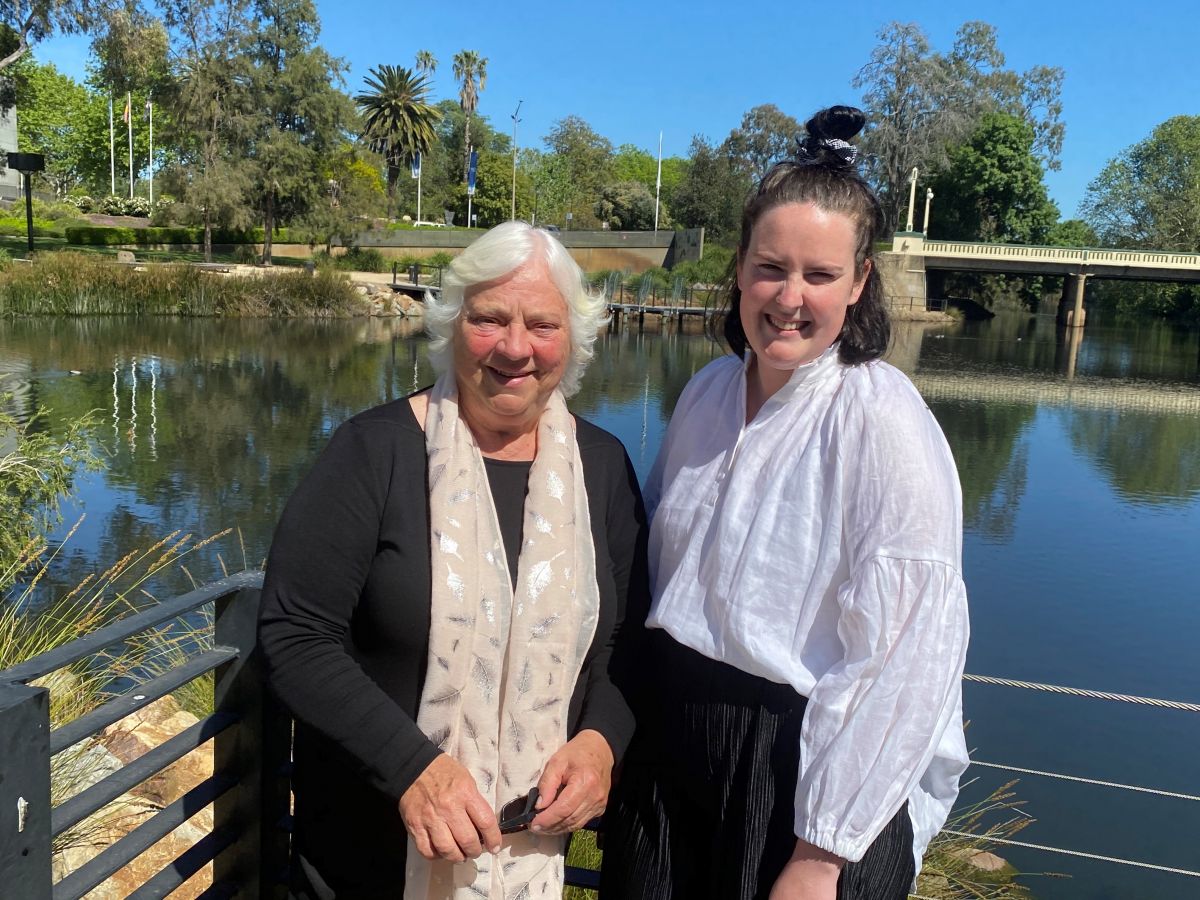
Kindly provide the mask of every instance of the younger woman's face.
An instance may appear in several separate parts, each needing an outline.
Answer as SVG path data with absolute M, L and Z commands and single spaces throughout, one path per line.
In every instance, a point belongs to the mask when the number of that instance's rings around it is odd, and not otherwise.
M 757 359 L 751 375 L 759 379 L 767 397 L 787 382 L 794 369 L 815 360 L 839 338 L 848 308 L 859 300 L 870 267 L 867 261 L 860 276 L 855 273 L 856 223 L 845 214 L 823 210 L 810 202 L 777 205 L 759 217 L 745 252 L 739 255 L 736 272 L 740 295 L 740 322 Z

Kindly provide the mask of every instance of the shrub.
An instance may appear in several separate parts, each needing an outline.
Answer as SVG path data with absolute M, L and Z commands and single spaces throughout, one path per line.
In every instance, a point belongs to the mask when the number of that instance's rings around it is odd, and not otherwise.
M 257 263 L 262 259 L 254 245 L 246 244 L 240 244 L 235 248 L 233 256 L 236 263 L 251 265 Z
M 76 225 L 65 228 L 67 243 L 79 246 L 114 246 L 126 244 L 144 245 L 163 244 L 176 244 L 199 245 L 203 243 L 203 228 L 192 226 L 156 226 L 135 228 L 123 226 Z M 262 228 L 243 230 L 215 228 L 212 234 L 213 244 L 259 244 L 263 242 L 264 233 Z M 277 229 L 274 240 L 285 243 L 290 239 L 286 229 Z
M 363 248 L 355 246 L 349 249 L 346 254 L 338 258 L 338 267 L 346 270 L 379 273 L 388 271 L 388 263 L 380 250 L 372 248 Z
M 439 251 L 426 258 L 418 261 L 430 266 L 448 267 L 453 261 L 454 255 L 446 251 Z

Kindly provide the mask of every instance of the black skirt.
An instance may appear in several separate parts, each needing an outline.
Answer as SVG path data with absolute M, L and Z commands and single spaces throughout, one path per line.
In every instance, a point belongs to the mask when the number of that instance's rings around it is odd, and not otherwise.
M 636 733 L 611 798 L 605 819 L 603 864 L 600 892 L 601 900 L 765 900 L 795 847 L 794 812 L 800 733 L 806 701 L 789 686 L 777 684 L 706 657 L 674 641 L 664 632 L 655 630 L 649 644 Z M 837 900 L 905 900 L 915 877 L 912 830 L 905 804 L 858 862 L 845 865 L 839 883 Z

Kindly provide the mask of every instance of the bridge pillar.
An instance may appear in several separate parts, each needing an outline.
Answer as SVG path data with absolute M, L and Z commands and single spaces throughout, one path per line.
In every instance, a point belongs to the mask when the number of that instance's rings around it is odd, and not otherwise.
M 1064 275 L 1063 289 L 1058 310 L 1057 319 L 1058 323 L 1070 327 L 1082 328 L 1085 324 L 1086 316 L 1084 301 L 1087 275 L 1083 273 Z

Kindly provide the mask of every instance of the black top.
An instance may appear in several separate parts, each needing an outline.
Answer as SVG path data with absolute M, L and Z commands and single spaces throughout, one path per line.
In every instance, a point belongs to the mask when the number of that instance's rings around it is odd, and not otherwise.
M 528 477 L 532 467 L 532 461 L 513 461 L 485 458 L 484 462 L 501 535 L 512 585 L 515 589 L 517 583 L 519 554 L 523 535 L 524 507 L 528 484 Z
M 296 872 L 314 897 L 395 897 L 403 879 L 406 838 L 396 802 L 440 751 L 419 730 L 415 721 L 427 662 L 431 585 L 425 436 L 406 398 L 368 410 L 341 426 L 288 503 L 272 542 L 263 592 L 259 635 L 271 685 L 296 718 L 294 765 Z M 610 676 L 612 648 L 631 602 L 631 622 L 641 622 L 648 604 L 645 562 L 646 522 L 634 470 L 617 438 L 579 418 L 577 436 L 589 506 L 600 602 L 596 633 L 570 703 L 569 734 L 591 728 L 603 734 L 619 761 L 635 725 L 628 705 Z

